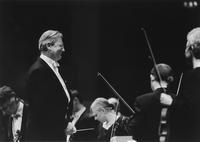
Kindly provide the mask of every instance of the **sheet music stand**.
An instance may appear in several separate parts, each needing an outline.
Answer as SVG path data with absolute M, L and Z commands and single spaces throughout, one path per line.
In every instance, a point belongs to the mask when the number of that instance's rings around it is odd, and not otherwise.
M 134 140 L 133 141 L 132 136 L 115 136 L 111 138 L 110 141 L 111 142 L 136 142 L 136 140 Z

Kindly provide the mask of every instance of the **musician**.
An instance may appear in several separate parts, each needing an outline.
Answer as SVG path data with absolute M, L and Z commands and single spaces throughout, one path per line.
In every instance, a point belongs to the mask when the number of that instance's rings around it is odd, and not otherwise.
M 119 99 L 112 97 L 108 99 L 108 101 L 111 105 L 112 103 L 114 107 L 116 109 L 118 109 L 119 112 L 120 110 L 119 111 L 120 108 Z
M 96 128 L 98 123 L 95 121 L 93 117 L 91 117 L 90 109 L 86 104 L 86 103 L 81 96 L 81 94 L 76 90 L 71 90 L 73 107 L 72 108 L 72 113 L 67 127 L 65 131 L 66 136 L 69 137 L 70 134 L 70 138 L 69 140 L 70 142 L 83 141 L 89 141 L 91 142 L 96 140 Z M 79 130 L 83 130 L 84 131 L 79 131 Z
M 172 126 L 172 136 L 174 142 L 178 141 L 185 142 L 199 142 L 200 140 L 200 87 L 200 27 L 198 27 L 193 29 L 187 34 L 187 40 L 185 52 L 185 56 L 187 60 L 191 63 L 192 67 L 193 68 L 187 71 L 183 74 L 183 76 L 182 83 L 180 88 L 180 92 L 173 104 L 172 106 L 174 107 L 174 112 L 172 116 L 174 118 L 174 122 Z
M 108 99 L 109 104 L 112 104 L 113 105 L 115 110 L 116 110 L 119 115 L 121 115 L 120 108 L 120 106 L 119 99 L 112 97 Z
M 94 101 L 91 105 L 91 110 L 95 119 L 96 120 L 100 122 L 98 130 L 98 135 L 97 139 L 100 141 L 109 142 L 111 138 L 111 137 L 118 136 L 128 136 L 132 135 L 132 126 L 131 117 L 127 117 L 119 114 L 120 113 L 117 113 L 115 108 L 113 104 L 108 102 L 108 100 L 104 98 L 98 98 L 94 100 Z M 113 130 L 112 132 L 112 128 L 113 126 Z
M 0 89 L 0 111 L 1 109 L 0 116 L 1 116 L 0 119 L 1 119 L 0 124 L 1 122 L 0 131 L 0 141 L 4 141 L 21 142 L 25 140 L 25 133 L 28 122 L 28 114 L 27 116 L 28 105 L 24 101 L 17 97 L 15 93 L 10 87 L 6 86 L 2 86 Z
M 158 132 L 160 124 L 161 114 L 161 112 L 163 105 L 169 106 L 173 102 L 173 98 L 170 94 L 170 86 L 174 79 L 172 69 L 169 65 L 162 63 L 156 65 L 157 70 L 153 67 L 150 74 L 150 82 L 151 88 L 153 92 L 147 93 L 143 95 L 137 97 L 134 104 L 134 107 L 136 111 L 136 114 L 134 118 L 137 122 L 137 126 L 135 131 L 135 135 L 136 135 L 138 141 L 150 142 L 154 142 L 159 141 L 159 137 Z M 158 76 L 157 71 L 160 73 L 160 77 L 163 79 L 161 81 Z M 164 90 L 166 90 L 167 94 L 163 94 Z
M 27 88 L 28 102 L 29 100 L 30 105 L 31 121 L 29 129 L 29 135 L 28 137 L 30 141 L 64 141 L 65 139 L 64 129 L 66 128 L 66 124 L 65 115 L 68 110 L 70 99 L 71 101 L 70 95 L 69 88 L 65 82 L 61 74 L 60 73 L 58 60 L 59 62 L 62 58 L 62 54 L 65 50 L 63 40 L 63 34 L 56 30 L 48 30 L 43 33 L 39 39 L 39 44 L 38 48 L 40 52 L 40 56 L 36 61 L 30 68 L 28 73 Z

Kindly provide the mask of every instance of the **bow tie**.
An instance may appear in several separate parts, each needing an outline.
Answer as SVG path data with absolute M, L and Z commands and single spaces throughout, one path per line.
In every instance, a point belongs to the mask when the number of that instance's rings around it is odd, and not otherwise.
M 52 66 L 53 65 L 56 69 L 57 68 L 60 66 L 58 62 L 53 62 Z
M 16 114 L 11 116 L 14 118 L 17 119 L 22 116 L 20 114 Z

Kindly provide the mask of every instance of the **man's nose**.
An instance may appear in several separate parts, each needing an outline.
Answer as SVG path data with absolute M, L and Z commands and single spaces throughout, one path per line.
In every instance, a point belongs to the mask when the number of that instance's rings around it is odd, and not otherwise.
M 65 48 L 63 47 L 62 46 L 62 51 L 65 52 Z

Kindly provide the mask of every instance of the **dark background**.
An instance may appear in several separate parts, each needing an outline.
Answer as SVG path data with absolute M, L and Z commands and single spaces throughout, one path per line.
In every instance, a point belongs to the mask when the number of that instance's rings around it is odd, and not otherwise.
M 200 26 L 199 11 L 199 6 L 192 8 L 184 7 L 182 0 L 86 0 L 41 0 L 43 1 L 31 0 L 26 1 L 18 0 L 0 0 L 0 85 L 10 85 L 22 98 L 25 94 L 25 86 L 26 74 L 31 64 L 35 61 L 39 54 L 38 47 L 38 39 L 43 32 L 49 29 L 56 29 L 63 33 L 64 37 L 64 42 L 66 50 L 60 63 L 64 78 L 73 88 L 78 89 L 86 100 L 90 101 L 99 96 L 106 97 L 115 97 L 115 95 L 100 77 L 97 77 L 97 72 L 100 72 L 125 100 L 131 106 L 136 96 L 150 91 L 149 80 L 149 73 L 153 65 L 152 61 L 149 57 L 149 53 L 148 46 L 141 28 L 145 28 L 157 63 L 163 62 L 168 64 L 175 70 L 176 81 L 174 85 L 175 92 L 180 73 L 189 68 L 185 61 L 184 54 L 187 33 L 194 27 Z M 124 114 L 129 112 L 124 106 Z

